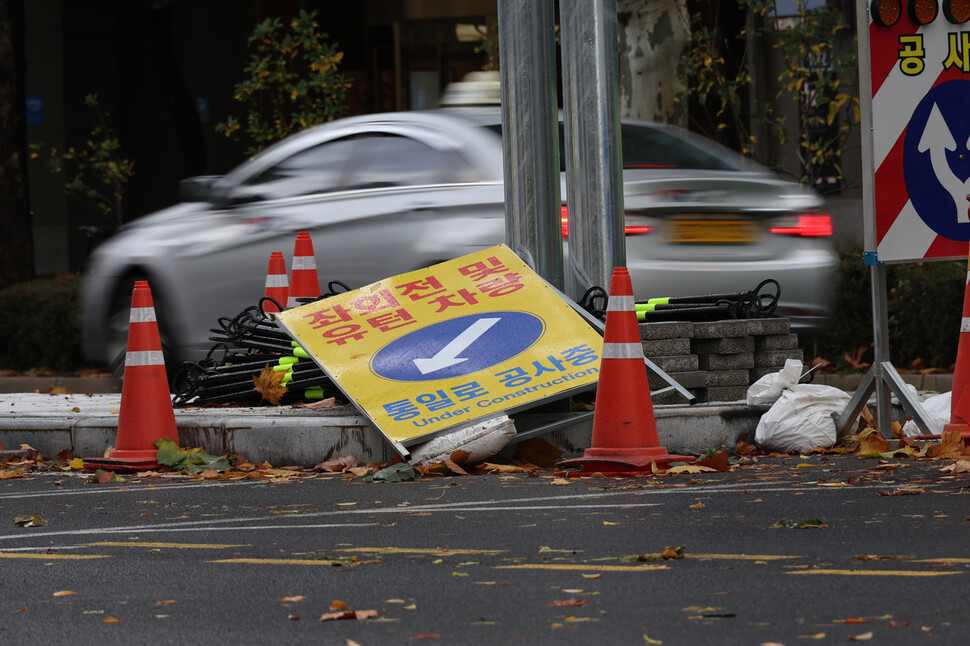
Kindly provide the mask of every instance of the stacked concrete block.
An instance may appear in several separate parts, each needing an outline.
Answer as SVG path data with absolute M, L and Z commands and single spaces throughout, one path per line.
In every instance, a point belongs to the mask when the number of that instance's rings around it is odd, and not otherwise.
M 640 324 L 641 338 L 645 355 L 682 386 L 693 393 L 698 402 L 734 401 L 745 400 L 748 386 L 764 374 L 780 370 L 788 358 L 802 358 L 796 335 L 791 333 L 788 319 L 777 318 L 773 319 L 742 319 L 713 322 L 664 322 Z M 683 398 L 673 390 L 654 397 L 654 403 L 683 403 Z M 650 371 L 650 385 L 652 392 L 667 387 L 666 381 Z

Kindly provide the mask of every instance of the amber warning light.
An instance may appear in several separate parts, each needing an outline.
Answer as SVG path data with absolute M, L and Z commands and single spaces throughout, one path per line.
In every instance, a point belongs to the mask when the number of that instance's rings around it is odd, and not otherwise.
M 905 0 L 906 15 L 913 24 L 920 25 L 925 25 L 934 21 L 941 10 L 947 21 L 953 24 L 962 24 L 970 20 L 970 0 L 943 0 L 941 4 L 936 0 Z M 870 13 L 874 22 L 881 27 L 892 27 L 899 21 L 903 14 L 903 6 L 904 0 L 872 0 L 870 4 Z

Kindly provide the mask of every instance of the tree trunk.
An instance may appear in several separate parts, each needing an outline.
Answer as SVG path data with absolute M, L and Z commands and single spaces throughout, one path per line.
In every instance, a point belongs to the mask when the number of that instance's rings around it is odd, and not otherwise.
M 620 116 L 685 124 L 685 111 L 674 102 L 681 88 L 678 76 L 677 64 L 687 42 L 688 20 L 685 0 L 617 0 L 620 67 Z
M 27 168 L 25 72 L 25 23 L 24 0 L 0 0 L 0 289 L 32 278 L 34 273 L 33 246 L 27 177 Z

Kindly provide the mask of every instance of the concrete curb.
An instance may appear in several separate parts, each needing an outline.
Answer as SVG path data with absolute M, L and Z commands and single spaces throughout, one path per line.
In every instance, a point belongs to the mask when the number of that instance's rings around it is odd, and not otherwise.
M 265 461 L 277 466 L 290 465 L 308 466 L 339 456 L 353 455 L 360 463 L 389 461 L 396 453 L 378 430 L 351 406 L 325 410 L 287 407 L 181 408 L 174 409 L 181 444 L 186 447 L 201 447 L 212 455 L 235 451 L 255 462 Z M 41 392 L 0 393 L 0 442 L 7 450 L 5 458 L 26 443 L 48 457 L 64 449 L 79 457 L 98 457 L 116 441 L 121 398 L 119 392 L 87 394 L 46 394 L 56 382 L 46 378 L 31 378 L 48 384 Z M 735 446 L 738 437 L 746 433 L 753 439 L 758 422 L 769 406 L 747 406 L 744 401 L 654 406 L 660 444 L 671 451 L 702 453 L 710 449 Z M 593 422 L 590 418 L 540 436 L 563 451 L 563 458 L 578 457 L 590 446 Z M 906 374 L 903 379 L 923 391 L 949 392 L 953 375 Z M 570 417 L 566 414 L 525 414 L 513 416 L 519 433 Z M 818 375 L 815 382 L 851 391 L 864 376 L 860 375 Z M 115 387 L 112 379 L 84 379 L 85 386 Z M 902 420 L 903 412 L 894 409 L 894 419 Z M 23 378 L 3 378 L 2 382 Z
M 334 457 L 352 455 L 362 463 L 386 461 L 395 455 L 392 447 L 368 420 L 349 407 L 327 410 L 285 407 L 260 408 L 198 408 L 174 409 L 180 442 L 184 447 L 201 447 L 213 455 L 235 450 L 255 462 L 267 461 L 272 464 L 309 466 Z M 17 449 L 26 443 L 47 457 L 65 449 L 80 457 L 97 457 L 116 442 L 120 396 L 112 394 L 78 395 L 25 394 L 0 395 L 0 440 L 7 449 Z M 669 449 L 697 453 L 724 446 L 733 446 L 739 434 L 754 430 L 766 406 L 749 407 L 741 402 L 689 406 L 663 405 L 654 407 L 660 443 Z M 541 436 L 564 452 L 564 457 L 578 457 L 591 444 L 592 420 L 588 419 Z M 522 432 L 565 418 L 568 414 L 516 415 L 516 428 Z

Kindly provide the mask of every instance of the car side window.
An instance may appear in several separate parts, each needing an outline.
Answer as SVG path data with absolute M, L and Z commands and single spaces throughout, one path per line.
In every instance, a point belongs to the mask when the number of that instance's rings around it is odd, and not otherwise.
M 373 135 L 356 135 L 345 138 L 329 141 L 296 153 L 265 170 L 239 188 L 240 197 L 255 199 L 276 199 L 341 190 L 353 158 L 357 155 L 359 147 L 365 144 Z
M 720 158 L 711 152 L 695 146 L 689 141 L 675 137 L 658 129 L 628 124 L 622 124 L 621 129 L 623 168 L 670 168 L 704 170 L 738 170 L 735 166 Z
M 371 188 L 397 186 L 411 186 L 474 181 L 479 176 L 457 151 L 438 149 L 409 137 L 389 134 L 384 136 L 369 138 L 362 149 L 358 151 L 361 155 L 360 160 L 350 175 L 347 188 Z

